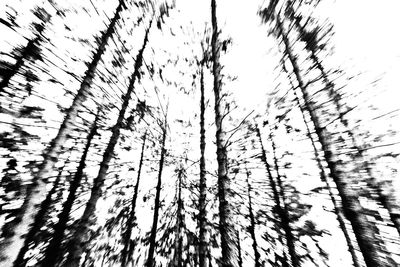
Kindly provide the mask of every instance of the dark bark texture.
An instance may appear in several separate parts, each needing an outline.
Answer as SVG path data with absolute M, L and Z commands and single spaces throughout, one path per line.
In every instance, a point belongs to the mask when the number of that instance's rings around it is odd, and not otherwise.
M 211 0 L 211 7 L 212 33 L 211 47 L 212 49 L 212 61 L 213 85 L 215 104 L 216 143 L 217 147 L 218 177 L 219 218 L 220 219 L 219 228 L 221 239 L 221 247 L 222 251 L 221 266 L 226 267 L 238 266 L 238 256 L 233 219 L 232 207 L 229 200 L 231 196 L 230 187 L 230 180 L 228 176 L 228 162 L 224 127 L 223 126 L 223 111 L 221 101 L 222 77 L 220 59 L 220 43 L 218 38 L 219 32 L 217 23 L 216 6 L 216 0 Z
M 149 242 L 149 246 L 148 257 L 146 263 L 146 267 L 155 267 L 155 261 L 154 257 L 156 245 L 156 239 L 159 216 L 160 202 L 160 197 L 162 182 L 162 173 L 164 165 L 165 157 L 165 146 L 167 131 L 167 126 L 165 121 L 163 128 L 163 134 L 161 144 L 161 152 L 159 164 L 159 169 L 156 189 L 156 193 L 154 205 L 154 210 L 152 227 Z
M 207 186 L 206 173 L 205 156 L 204 156 L 206 144 L 205 139 L 205 113 L 204 80 L 204 60 L 203 60 L 200 67 L 200 91 L 201 95 L 200 100 L 200 165 L 199 198 L 199 250 L 199 267 L 208 267 L 208 262 L 207 258 L 208 244 L 209 242 L 207 238 L 207 213 L 206 208 Z

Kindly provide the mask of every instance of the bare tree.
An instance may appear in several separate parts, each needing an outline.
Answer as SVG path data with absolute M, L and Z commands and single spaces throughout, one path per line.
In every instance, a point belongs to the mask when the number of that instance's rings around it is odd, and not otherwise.
M 356 189 L 352 187 L 349 177 L 345 178 L 337 163 L 334 159 L 334 155 L 331 150 L 326 129 L 321 126 L 320 119 L 316 113 L 314 104 L 309 95 L 298 65 L 297 60 L 292 51 L 291 45 L 283 26 L 279 15 L 275 15 L 275 19 L 278 35 L 282 39 L 285 49 L 285 53 L 288 57 L 291 64 L 303 98 L 305 108 L 310 115 L 312 121 L 326 161 L 332 178 L 336 185 L 343 204 L 343 208 L 345 215 L 352 225 L 356 238 L 365 261 L 368 267 L 377 266 L 386 266 L 380 259 L 379 252 L 379 247 L 375 241 L 375 236 L 371 226 L 365 214 L 365 211 L 360 202 L 358 194 Z
M 69 157 L 60 169 L 51 189 L 49 191 L 45 199 L 41 204 L 40 208 L 37 214 L 36 214 L 34 222 L 27 235 L 25 239 L 24 245 L 19 252 L 18 256 L 14 263 L 13 262 L 13 266 L 17 267 L 26 265 L 26 262 L 24 258 L 25 255 L 29 249 L 29 247 L 34 241 L 35 243 L 36 236 L 40 230 L 45 224 L 45 219 L 53 200 L 53 198 L 59 188 L 64 168 L 69 164 Z M 76 147 L 72 146 L 70 152 Z
M 60 256 L 62 242 L 65 235 L 65 230 L 66 230 L 69 217 L 73 204 L 76 198 L 76 193 L 81 183 L 84 174 L 84 170 L 86 165 L 86 159 L 93 140 L 97 132 L 98 126 L 98 122 L 100 118 L 100 114 L 98 112 L 86 139 L 86 143 L 76 172 L 74 176 L 71 181 L 67 198 L 64 204 L 61 212 L 58 217 L 58 221 L 53 230 L 54 230 L 51 241 L 46 249 L 44 258 L 42 262 L 41 261 L 41 266 L 52 266 L 56 265 L 58 257 Z
M 154 210 L 152 227 L 150 235 L 149 243 L 149 248 L 147 260 L 145 266 L 148 267 L 154 267 L 155 263 L 154 256 L 156 245 L 156 239 L 157 229 L 159 217 L 160 201 L 160 197 L 162 181 L 162 173 L 164 165 L 166 151 L 165 147 L 167 132 L 167 122 L 165 117 L 164 125 L 163 123 L 162 127 L 161 125 L 162 129 L 161 152 L 159 164 L 159 169 L 156 189 L 156 193 L 154 205 Z
M 400 205 L 397 204 L 395 198 L 389 190 L 384 190 L 372 172 L 371 163 L 366 160 L 362 146 L 358 140 L 357 140 L 355 132 L 351 128 L 347 119 L 346 120 L 346 115 L 351 109 L 345 105 L 343 103 L 341 94 L 337 90 L 335 84 L 330 77 L 324 66 L 322 61 L 318 56 L 318 47 L 323 46 L 317 36 L 317 32 L 318 28 L 308 31 L 301 23 L 301 17 L 295 14 L 294 10 L 292 10 L 290 17 L 294 22 L 298 30 L 302 40 L 306 42 L 306 48 L 310 53 L 310 58 L 315 66 L 320 72 L 327 91 L 331 99 L 338 114 L 339 120 L 346 130 L 345 132 L 350 138 L 350 145 L 356 150 L 355 159 L 361 163 L 368 176 L 365 180 L 370 188 L 377 194 L 377 199 L 382 206 L 389 212 L 390 218 L 398 232 L 400 235 Z
M 144 157 L 145 146 L 147 135 L 147 130 L 142 138 L 143 140 L 138 170 L 136 182 L 132 199 L 131 204 L 131 209 L 126 224 L 126 229 L 123 234 L 122 238 L 123 248 L 121 252 L 121 265 L 125 267 L 130 260 L 131 260 L 131 256 L 133 252 L 134 246 L 131 241 L 132 230 L 136 219 L 136 214 L 135 212 L 139 186 Z
M 273 131 L 271 125 L 269 125 L 269 139 L 272 145 L 273 158 L 274 166 L 276 174 L 277 186 L 281 200 L 282 206 L 281 213 L 281 218 L 284 230 L 286 235 L 285 234 L 288 249 L 292 264 L 293 267 L 300 267 L 300 261 L 299 257 L 296 252 L 295 244 L 296 240 L 293 234 L 290 224 L 290 216 L 286 198 L 285 190 L 280 172 L 279 164 L 276 153 L 276 145 L 274 140 Z
M 119 138 L 121 129 L 123 125 L 123 121 L 130 101 L 132 93 L 135 87 L 135 83 L 140 74 L 140 69 L 143 62 L 143 54 L 148 42 L 149 31 L 151 30 L 152 19 L 145 33 L 143 44 L 137 55 L 134 67 L 134 71 L 131 77 L 127 92 L 123 98 L 123 102 L 120 110 L 116 124 L 112 128 L 112 134 L 106 149 L 103 155 L 103 157 L 98 174 L 94 182 L 89 200 L 85 208 L 85 210 L 75 230 L 69 251 L 69 255 L 65 265 L 69 267 L 79 266 L 80 259 L 87 246 L 87 240 L 89 232 L 89 228 L 91 223 L 89 219 L 94 217 L 97 202 L 101 196 L 102 190 L 109 166 L 109 164 L 113 156 L 113 152 Z
M 298 96 L 294 85 L 288 76 L 290 82 L 291 90 L 293 92 L 295 101 L 301 112 L 304 123 L 306 128 L 307 136 L 310 140 L 312 147 L 313 147 L 314 157 L 317 163 L 318 168 L 320 172 L 320 177 L 321 181 L 325 183 L 330 198 L 334 207 L 334 211 L 337 217 L 338 222 L 341 230 L 344 236 L 350 253 L 352 258 L 354 267 L 360 267 L 358 258 L 356 252 L 356 250 L 351 239 L 345 223 L 345 218 L 342 209 L 336 199 L 328 180 L 328 176 L 326 172 L 319 154 L 316 143 L 312 135 L 312 131 L 306 118 L 306 112 L 303 107 Z M 289 73 L 286 68 L 282 61 L 282 68 L 285 73 L 289 76 Z
M 106 48 L 109 39 L 112 35 L 116 24 L 119 19 L 122 11 L 125 7 L 124 0 L 120 0 L 114 16 L 111 21 L 107 29 L 101 36 L 98 48 L 95 52 L 82 81 L 79 89 L 71 105 L 67 111 L 66 115 L 58 131 L 57 136 L 53 139 L 44 155 L 44 159 L 27 192 L 25 200 L 17 217 L 17 219 L 13 227 L 13 234 L 3 240 L 0 246 L 1 255 L 0 256 L 0 265 L 7 266 L 11 266 L 24 244 L 24 236 L 29 230 L 31 223 L 33 223 L 36 212 L 36 207 L 45 197 L 47 191 L 45 180 L 52 171 L 60 153 L 62 145 L 66 140 L 77 117 L 78 111 L 82 104 L 85 100 L 92 83 L 97 67 Z
M 207 253 L 208 249 L 207 224 L 206 197 L 207 199 L 207 187 L 206 172 L 205 159 L 204 154 L 206 145 L 205 138 L 205 114 L 204 77 L 205 58 L 203 54 L 203 58 L 200 63 L 200 124 L 200 171 L 199 194 L 199 213 L 198 217 L 199 225 L 199 267 L 208 267 Z
M 177 209 L 175 231 L 175 244 L 173 262 L 173 266 L 176 267 L 182 267 L 183 265 L 182 255 L 183 253 L 183 232 L 182 232 L 184 224 L 183 201 L 182 196 L 182 180 L 183 170 L 184 172 L 183 166 L 180 166 L 180 168 L 177 175 L 178 181 L 177 204 Z
M 235 230 L 233 220 L 233 216 L 231 204 L 229 200 L 230 196 L 230 180 L 228 176 L 228 162 L 225 131 L 223 125 L 222 103 L 221 102 L 222 98 L 221 94 L 222 84 L 222 80 L 220 58 L 220 50 L 221 48 L 218 36 L 219 32 L 217 23 L 216 8 L 216 0 L 211 0 L 212 39 L 211 41 L 213 84 L 215 107 L 216 143 L 217 147 L 218 177 L 219 216 L 219 229 L 221 237 L 221 249 L 222 251 L 221 266 L 226 267 L 238 266 L 238 261 L 237 246 L 235 240 Z
M 246 177 L 247 189 L 248 205 L 248 209 L 250 221 L 250 225 L 249 230 L 252 240 L 252 245 L 254 253 L 254 255 L 255 267 L 261 267 L 260 254 L 258 250 L 257 240 L 256 235 L 255 226 L 256 228 L 256 223 L 253 208 L 252 198 L 251 194 L 252 190 L 249 178 L 250 178 L 251 173 L 246 167 Z
M 287 206 L 284 201 L 284 199 L 281 200 L 282 195 L 282 189 L 281 182 L 279 182 L 280 178 L 279 169 L 277 165 L 276 157 L 274 157 L 274 163 L 278 178 L 278 185 L 276 182 L 272 174 L 271 167 L 267 160 L 266 153 L 263 143 L 260 129 L 256 126 L 256 132 L 259 139 L 260 144 L 261 148 L 261 159 L 265 166 L 266 167 L 269 184 L 273 192 L 273 195 L 278 216 L 279 216 L 280 223 L 285 233 L 286 244 L 291 261 L 293 266 L 300 266 L 300 262 L 295 250 L 294 237 L 290 225 L 289 215 L 288 213 Z

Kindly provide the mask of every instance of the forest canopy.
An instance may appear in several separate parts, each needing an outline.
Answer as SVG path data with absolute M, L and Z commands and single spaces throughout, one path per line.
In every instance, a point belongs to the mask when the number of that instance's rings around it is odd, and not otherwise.
M 400 70 L 399 35 L 396 27 L 400 22 L 396 12 L 400 6 L 395 0 L 377 4 L 372 1 L 269 0 L 265 1 L 181 0 L 65 0 L 1 0 L 0 8 L 0 267 L 65 266 L 228 267 L 265 266 L 292 267 L 315 266 L 393 267 L 400 265 L 400 128 L 397 77 Z

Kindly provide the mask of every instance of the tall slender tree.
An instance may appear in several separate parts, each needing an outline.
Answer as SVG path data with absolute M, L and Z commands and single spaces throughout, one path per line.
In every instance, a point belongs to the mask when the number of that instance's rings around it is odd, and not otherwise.
M 314 125 L 318 139 L 320 143 L 332 178 L 336 185 L 342 200 L 343 208 L 346 216 L 352 224 L 355 235 L 366 264 L 368 267 L 377 266 L 386 266 L 381 260 L 379 254 L 379 248 L 375 239 L 376 238 L 369 222 L 366 216 L 365 211 L 360 202 L 357 191 L 352 187 L 350 177 L 345 178 L 337 163 L 334 159 L 334 155 L 331 150 L 326 129 L 321 126 L 320 119 L 316 113 L 316 108 L 309 95 L 298 65 L 297 60 L 293 53 L 291 45 L 281 20 L 278 14 L 274 14 L 275 22 L 278 36 L 282 39 L 286 54 L 293 68 L 294 73 L 305 104 L 305 108 L 308 112 Z
M 126 228 L 123 234 L 122 238 L 123 248 L 121 252 L 121 265 L 125 267 L 131 259 L 134 247 L 134 243 L 133 245 L 131 239 L 132 232 L 136 218 L 136 203 L 139 190 L 139 186 L 141 175 L 143 164 L 145 148 L 146 141 L 147 135 L 147 130 L 142 138 L 143 140 L 138 170 L 136 182 L 134 189 L 134 193 L 132 197 L 131 206 L 130 212 L 126 224 Z
M 228 176 L 228 162 L 226 142 L 226 135 L 223 124 L 223 120 L 224 116 L 221 102 L 222 98 L 222 79 L 220 59 L 220 53 L 221 47 L 219 39 L 219 31 L 217 22 L 216 5 L 216 0 L 211 0 L 212 39 L 211 42 L 212 62 L 213 84 L 215 106 L 214 108 L 215 114 L 216 136 L 218 170 L 218 187 L 219 209 L 219 230 L 221 238 L 221 249 L 222 251 L 221 266 L 226 267 L 238 266 L 238 256 L 235 235 L 235 230 L 232 216 L 233 214 L 230 199 L 230 180 Z
M 153 219 L 149 242 L 149 249 L 146 263 L 145 264 L 146 267 L 155 267 L 155 261 L 154 256 L 156 245 L 156 241 L 157 229 L 159 217 L 159 212 L 161 203 L 160 202 L 160 197 L 162 182 L 162 174 L 164 166 L 165 157 L 166 151 L 165 147 L 167 132 L 167 123 L 166 118 L 162 126 L 161 154 L 160 155 L 159 167 L 155 198 Z
M 95 52 L 82 81 L 79 89 L 70 107 L 69 108 L 56 136 L 49 145 L 48 149 L 44 152 L 44 159 L 33 179 L 32 183 L 28 189 L 25 200 L 17 217 L 16 222 L 13 227 L 13 234 L 1 242 L 0 247 L 0 265 L 7 266 L 11 266 L 18 254 L 24 243 L 24 236 L 28 231 L 30 226 L 34 219 L 36 207 L 45 197 L 47 191 L 46 188 L 45 178 L 48 177 L 58 159 L 58 155 L 60 154 L 62 145 L 66 140 L 77 117 L 79 108 L 85 100 L 94 78 L 97 67 L 106 48 L 108 41 L 114 32 L 116 23 L 120 19 L 122 10 L 126 8 L 124 0 L 120 0 L 114 16 L 111 20 L 106 31 L 101 36 L 98 48 Z
M 283 198 L 281 201 L 281 192 L 279 182 L 277 184 L 273 176 L 271 167 L 267 160 L 266 153 L 262 139 L 261 131 L 257 125 L 256 130 L 257 136 L 258 136 L 261 149 L 261 159 L 264 164 L 267 171 L 268 181 L 269 179 L 269 184 L 273 192 L 273 195 L 278 216 L 280 220 L 280 223 L 285 233 L 286 244 L 291 261 L 293 266 L 299 266 L 300 262 L 295 250 L 294 237 L 290 225 L 289 215 L 287 210 L 287 206 L 285 209 L 285 203 L 281 203 L 285 200 Z M 280 176 L 277 164 L 274 159 L 275 167 L 280 180 Z
M 301 16 L 296 14 L 291 5 L 288 5 L 289 9 L 289 16 L 294 22 L 303 41 L 306 43 L 305 48 L 309 51 L 311 60 L 316 68 L 321 74 L 323 82 L 327 91 L 338 114 L 340 123 L 345 127 L 345 130 L 350 139 L 350 145 L 356 150 L 355 157 L 362 164 L 363 168 L 368 174 L 368 178 L 365 179 L 369 187 L 376 193 L 378 197 L 377 199 L 384 208 L 388 210 L 391 220 L 400 235 L 400 205 L 396 203 L 395 197 L 387 190 L 383 189 L 372 172 L 371 163 L 366 160 L 364 151 L 356 137 L 356 135 L 349 125 L 349 121 L 346 119 L 346 115 L 351 109 L 343 104 L 342 98 L 341 94 L 337 91 L 335 84 L 330 77 L 318 55 L 319 48 L 324 46 L 318 38 L 317 33 L 318 27 L 310 31 L 301 23 Z
M 183 166 L 180 166 L 180 168 L 177 175 L 178 181 L 177 207 L 176 222 L 177 220 L 175 227 L 175 245 L 173 261 L 173 266 L 176 267 L 182 267 L 183 265 L 183 261 L 182 257 L 183 251 L 183 236 L 184 216 L 183 209 L 184 209 L 183 205 L 182 190 L 182 182 L 183 170 L 184 172 Z
M 67 267 L 79 266 L 82 253 L 86 250 L 87 244 L 87 236 L 89 232 L 90 223 L 90 218 L 94 217 L 97 202 L 101 196 L 102 190 L 109 166 L 109 164 L 113 156 L 114 149 L 118 141 L 126 112 L 133 92 L 135 87 L 135 83 L 140 74 L 140 69 L 143 63 L 143 54 L 146 47 L 153 19 L 151 19 L 147 29 L 146 28 L 143 44 L 138 53 L 135 63 L 134 68 L 126 94 L 123 98 L 123 102 L 116 123 L 112 128 L 112 134 L 103 156 L 98 174 L 94 181 L 89 201 L 88 201 L 83 214 L 78 224 L 74 233 L 66 263 Z
M 312 131 L 307 120 L 306 116 L 306 112 L 303 107 L 301 103 L 297 93 L 294 85 L 290 79 L 290 77 L 288 77 L 291 89 L 292 93 L 293 91 L 295 101 L 300 110 L 304 124 L 306 128 L 306 132 L 307 136 L 310 140 L 311 144 L 313 148 L 314 155 L 318 168 L 320 172 L 320 178 L 322 182 L 324 182 L 333 205 L 336 216 L 341 230 L 344 236 L 350 253 L 352 258 L 354 267 L 360 267 L 359 260 L 356 253 L 356 250 L 350 237 L 349 231 L 346 226 L 345 219 L 342 209 L 337 201 L 333 192 L 330 184 L 328 180 L 328 176 L 326 172 L 321 159 L 319 155 L 319 151 L 317 147 L 316 142 L 312 135 Z M 282 68 L 284 73 L 290 75 L 285 66 L 282 61 Z
M 277 157 L 276 146 L 273 134 L 273 129 L 269 123 L 269 139 L 271 143 L 272 147 L 272 151 L 274 166 L 276 174 L 278 193 L 280 195 L 282 208 L 281 209 L 282 215 L 281 213 L 281 217 L 283 224 L 283 228 L 284 226 L 286 240 L 291 261 L 293 267 L 300 267 L 300 260 L 298 255 L 296 251 L 295 244 L 296 240 L 290 225 L 290 218 L 289 209 L 287 203 L 287 198 L 285 193 L 285 189 L 283 183 L 278 160 Z
M 255 267 L 261 267 L 260 254 L 258 250 L 258 246 L 257 242 L 256 231 L 255 232 L 256 223 L 253 208 L 253 203 L 251 194 L 252 190 L 249 178 L 250 178 L 251 173 L 250 172 L 246 167 L 246 177 L 247 191 L 248 205 L 248 209 L 250 221 L 250 225 L 249 230 L 252 240 L 252 246 L 254 254 Z
M 12 265 L 16 267 L 25 266 L 26 262 L 24 259 L 24 257 L 28 250 L 30 245 L 35 241 L 35 237 L 43 226 L 45 225 L 46 214 L 48 213 L 53 200 L 54 195 L 56 194 L 57 190 L 59 190 L 60 182 L 62 182 L 62 175 L 64 168 L 68 165 L 70 160 L 68 158 L 60 169 L 58 174 L 54 182 L 52 187 L 47 194 L 46 198 L 42 202 L 39 210 L 35 217 L 34 223 L 33 224 L 25 239 L 24 245 L 19 252 L 18 257 Z M 75 147 L 73 145 L 70 149 L 70 154 Z
M 205 160 L 205 156 L 204 156 L 206 144 L 205 139 L 205 98 L 204 93 L 205 90 L 204 79 L 205 57 L 204 54 L 200 64 L 200 170 L 199 193 L 199 213 L 198 217 L 199 225 L 199 267 L 207 267 L 208 265 L 207 255 L 208 247 L 207 224 L 207 212 L 206 208 L 207 190 L 206 169 Z
M 243 261 L 242 252 L 240 236 L 240 231 L 238 230 L 236 230 L 237 247 L 238 253 L 238 265 L 239 267 L 243 267 Z
M 56 265 L 58 257 L 60 256 L 61 249 L 61 245 L 64 237 L 70 213 L 74 202 L 76 198 L 76 193 L 81 183 L 84 174 L 84 170 L 86 165 L 86 159 L 93 140 L 97 132 L 98 126 L 98 122 L 100 118 L 100 114 L 98 112 L 93 123 L 92 124 L 89 131 L 84 149 L 80 159 L 78 167 L 74 176 L 71 180 L 68 195 L 61 212 L 58 216 L 58 221 L 54 228 L 54 232 L 51 241 L 46 249 L 44 258 L 42 262 L 41 261 L 41 266 L 52 266 Z

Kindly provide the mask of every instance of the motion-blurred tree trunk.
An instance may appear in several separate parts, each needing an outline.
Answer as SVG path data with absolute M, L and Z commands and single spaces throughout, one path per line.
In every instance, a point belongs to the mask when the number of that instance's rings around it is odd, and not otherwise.
M 233 216 L 231 204 L 229 200 L 231 196 L 230 187 L 230 180 L 228 176 L 228 163 L 225 132 L 223 125 L 223 112 L 221 100 L 222 79 L 220 59 L 220 52 L 221 46 L 219 40 L 219 33 L 216 14 L 216 0 L 211 0 L 212 39 L 211 43 L 212 55 L 212 59 L 213 87 L 215 99 L 215 114 L 216 136 L 218 170 L 218 186 L 219 208 L 219 228 L 221 239 L 221 249 L 222 251 L 221 266 L 226 267 L 238 266 L 238 259 L 237 248 L 235 238 L 235 230 L 233 220 Z
M 250 171 L 246 169 L 246 179 L 247 187 L 248 207 L 250 221 L 250 225 L 249 230 L 252 240 L 252 245 L 254 253 L 254 255 L 255 267 L 260 267 L 262 266 L 260 260 L 260 254 L 258 250 L 257 240 L 256 237 L 255 228 L 256 224 L 253 210 L 251 192 L 252 191 L 250 181 L 249 182 L 250 175 Z
M 365 158 L 364 151 L 357 140 L 355 134 L 351 128 L 348 121 L 345 117 L 349 110 L 349 109 L 344 106 L 342 102 L 342 97 L 335 87 L 335 83 L 330 79 L 328 74 L 324 67 L 322 62 L 319 58 L 317 48 L 319 43 L 316 35 L 311 32 L 307 31 L 301 23 L 301 18 L 293 12 L 291 18 L 294 20 L 295 24 L 299 31 L 300 36 L 303 36 L 303 38 L 306 43 L 306 48 L 310 53 L 310 57 L 316 67 L 320 72 L 324 83 L 338 114 L 341 124 L 345 127 L 347 135 L 350 137 L 351 145 L 356 151 L 355 157 L 359 160 L 369 177 L 365 180 L 370 188 L 378 195 L 377 199 L 384 208 L 388 210 L 392 222 L 400 235 L 400 205 L 396 203 L 396 200 L 388 190 L 383 189 L 372 173 L 370 163 Z
M 131 98 L 131 95 L 135 87 L 135 82 L 138 78 L 140 74 L 140 69 L 143 62 L 143 54 L 148 42 L 149 31 L 151 30 L 152 19 L 145 33 L 143 44 L 137 55 L 134 67 L 134 71 L 131 77 L 127 92 L 126 93 L 123 98 L 123 102 L 120 110 L 116 124 L 112 128 L 112 134 L 106 149 L 103 155 L 103 157 L 98 174 L 93 184 L 90 198 L 85 208 L 85 210 L 78 224 L 72 240 L 67 261 L 65 265 L 69 267 L 74 267 L 79 266 L 80 259 L 87 246 L 87 240 L 89 232 L 89 228 L 91 223 L 90 219 L 94 217 L 97 202 L 101 196 L 102 190 L 109 166 L 109 164 L 113 156 L 114 149 L 118 141 L 126 112 L 128 106 Z
M 203 54 L 203 58 L 200 64 L 200 124 L 200 170 L 199 193 L 199 218 L 198 216 L 199 224 L 199 267 L 208 267 L 207 253 L 208 249 L 207 224 L 207 215 L 206 206 L 207 188 L 206 175 L 205 156 L 204 156 L 206 144 L 205 139 L 205 112 L 204 81 L 204 71 L 205 59 Z
M 326 173 L 316 145 L 316 141 L 314 139 L 308 122 L 306 118 L 306 112 L 303 107 L 297 94 L 295 87 L 289 77 L 289 73 L 286 68 L 282 61 L 282 67 L 283 71 L 287 74 L 289 79 L 292 92 L 293 92 L 296 103 L 300 110 L 304 124 L 306 128 L 307 136 L 310 140 L 312 147 L 313 147 L 314 157 L 317 163 L 318 168 L 320 172 L 320 177 L 321 181 L 325 183 L 330 198 L 334 207 L 334 211 L 337 217 L 338 222 L 347 243 L 349 252 L 352 258 L 354 267 L 360 267 L 357 255 L 348 231 L 346 227 L 344 215 L 342 210 L 340 206 L 337 202 L 333 192 L 330 183 L 329 185 L 328 177 Z
M 286 202 L 285 189 L 283 184 L 281 175 L 279 169 L 279 164 L 276 153 L 276 147 L 274 139 L 271 125 L 269 125 L 269 138 L 272 145 L 273 158 L 277 181 L 277 185 L 278 193 L 281 199 L 282 203 L 281 214 L 282 225 L 284 229 L 285 233 L 286 241 L 291 261 L 293 267 L 300 267 L 300 261 L 298 256 L 296 252 L 295 245 L 296 240 L 293 234 L 292 230 L 290 226 L 290 216 L 287 203 Z
M 159 215 L 159 211 L 161 203 L 160 202 L 160 197 L 162 181 L 162 173 L 164 165 L 166 149 L 165 148 L 166 139 L 167 131 L 167 122 L 165 117 L 164 125 L 162 127 L 162 131 L 161 152 L 159 164 L 158 181 L 157 179 L 156 193 L 154 205 L 154 210 L 152 227 L 149 242 L 149 247 L 148 256 L 145 267 L 154 267 L 155 263 L 154 254 L 156 246 L 156 240 L 157 230 Z
M 143 136 L 143 141 L 142 145 L 140 158 L 138 170 L 136 183 L 135 185 L 134 192 L 131 203 L 131 208 L 128 219 L 126 223 L 126 229 L 122 237 L 123 248 L 121 252 L 121 265 L 125 267 L 130 260 L 131 260 L 131 256 L 133 252 L 134 246 L 131 241 L 131 236 L 134 225 L 136 219 L 136 215 L 135 211 L 136 207 L 136 202 L 138 194 L 139 189 L 139 185 L 143 163 L 145 147 L 146 140 L 147 136 L 147 131 Z
M 17 217 L 16 222 L 13 227 L 13 234 L 4 240 L 0 246 L 1 255 L 0 256 L 0 265 L 5 266 L 11 266 L 18 254 L 24 243 L 24 236 L 29 230 L 30 225 L 34 221 L 34 217 L 36 212 L 36 207 L 45 197 L 46 191 L 46 185 L 45 180 L 49 175 L 53 169 L 58 157 L 61 152 L 61 148 L 71 130 L 78 113 L 79 109 L 86 98 L 94 77 L 97 67 L 106 48 L 109 39 L 113 33 L 116 24 L 120 17 L 121 12 L 125 6 L 124 0 L 120 0 L 114 16 L 111 21 L 107 29 L 103 34 L 99 42 L 99 46 L 94 54 L 83 79 L 80 87 L 70 107 L 69 108 L 56 136 L 52 141 L 44 155 L 44 159 L 27 192 L 25 200 Z
M 78 167 L 75 174 L 70 183 L 69 192 L 66 200 L 64 204 L 61 212 L 58 216 L 58 221 L 53 230 L 54 230 L 51 241 L 46 249 L 43 261 L 41 262 L 41 266 L 55 266 L 58 258 L 61 254 L 61 246 L 65 233 L 70 213 L 74 202 L 76 198 L 76 193 L 81 183 L 84 174 L 84 170 L 86 165 L 86 160 L 92 141 L 95 136 L 97 132 L 98 126 L 98 122 L 100 118 L 100 114 L 98 112 L 93 123 L 92 124 L 90 130 L 86 139 L 86 143 L 80 159 Z
M 281 204 L 281 200 L 280 191 L 278 190 L 278 186 L 275 181 L 272 174 L 271 167 L 267 161 L 266 152 L 263 144 L 261 132 L 258 126 L 256 126 L 256 133 L 259 139 L 261 150 L 261 159 L 265 166 L 266 167 L 269 184 L 273 192 L 274 202 L 275 200 L 275 205 L 278 217 L 279 217 L 280 223 L 283 228 L 285 232 L 286 245 L 288 249 L 291 260 L 294 267 L 296 262 L 298 263 L 298 258 L 295 249 L 293 241 L 294 240 L 293 235 L 290 228 L 288 215 L 287 210 L 283 209 L 284 204 Z
M 291 45 L 284 28 L 279 15 L 276 15 L 276 24 L 278 35 L 282 38 L 285 49 L 285 53 L 288 57 L 303 97 L 305 108 L 310 115 L 316 131 L 317 136 L 322 148 L 326 162 L 330 171 L 330 174 L 336 185 L 341 198 L 345 215 L 351 223 L 365 261 L 368 267 L 385 266 L 385 264 L 380 260 L 378 242 L 376 242 L 373 230 L 368 220 L 363 207 L 361 205 L 357 191 L 352 187 L 350 178 L 344 178 L 343 175 L 333 157 L 334 156 L 330 148 L 328 138 L 328 134 L 325 128 L 321 127 L 320 119 L 315 112 L 316 108 L 311 100 L 303 81 L 297 61 L 291 49 Z
M 13 265 L 15 267 L 21 267 L 26 265 L 26 261 L 24 259 L 25 254 L 29 249 L 29 245 L 34 242 L 35 242 L 35 238 L 36 234 L 40 231 L 40 228 L 44 226 L 45 222 L 45 217 L 48 212 L 53 200 L 53 197 L 59 188 L 60 180 L 61 182 L 62 173 L 65 167 L 69 162 L 69 157 L 60 169 L 55 181 L 54 182 L 52 187 L 47 194 L 46 198 L 41 204 L 40 208 L 37 214 L 36 214 L 34 222 L 27 235 L 25 239 L 24 245 L 19 252 L 18 256 Z M 70 152 L 75 148 L 71 147 Z
M 238 265 L 239 267 L 243 267 L 243 262 L 242 251 L 240 238 L 240 234 L 239 230 L 236 230 L 237 247 L 238 255 Z
M 176 267 L 182 267 L 183 265 L 182 257 L 183 251 L 183 237 L 182 228 L 184 225 L 183 203 L 182 196 L 182 178 L 183 166 L 179 167 L 181 168 L 178 172 L 178 189 L 177 210 L 177 217 L 175 239 L 175 246 L 173 262 L 173 266 Z

